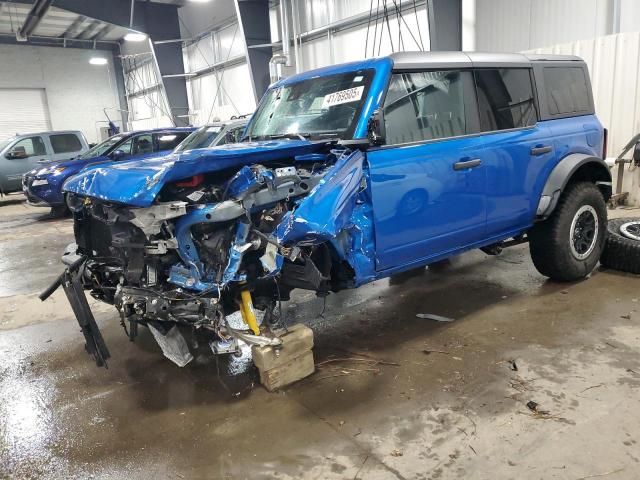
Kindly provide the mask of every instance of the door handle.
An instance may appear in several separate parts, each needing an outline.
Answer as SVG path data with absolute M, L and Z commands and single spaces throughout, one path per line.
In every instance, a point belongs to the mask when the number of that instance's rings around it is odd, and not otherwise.
M 531 155 L 534 156 L 538 156 L 543 155 L 549 153 L 553 150 L 551 146 L 543 146 L 539 147 L 535 147 L 531 148 Z
M 480 159 L 469 159 L 471 160 L 466 160 L 457 162 L 453 164 L 453 169 L 457 171 L 460 170 L 474 168 L 481 165 L 481 163 L 482 163 Z

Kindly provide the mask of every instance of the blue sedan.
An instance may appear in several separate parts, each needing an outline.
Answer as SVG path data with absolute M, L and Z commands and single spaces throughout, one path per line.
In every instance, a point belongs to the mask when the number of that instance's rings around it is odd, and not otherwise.
M 171 153 L 175 147 L 195 129 L 190 127 L 179 127 L 130 132 L 115 135 L 95 146 L 83 154 L 73 159 L 46 165 L 26 173 L 23 177 L 23 190 L 30 205 L 51 207 L 55 210 L 62 211 L 66 210 L 65 199 L 62 190 L 64 182 L 87 166 L 101 163 L 161 156 Z

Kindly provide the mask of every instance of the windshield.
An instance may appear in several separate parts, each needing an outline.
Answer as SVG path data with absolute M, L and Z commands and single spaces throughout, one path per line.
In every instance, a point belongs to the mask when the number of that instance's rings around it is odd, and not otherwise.
M 374 70 L 362 70 L 313 78 L 269 90 L 254 116 L 244 137 L 254 140 L 288 137 L 322 138 L 333 137 L 344 139 L 352 138 L 374 74 Z
M 191 134 L 175 148 L 174 152 L 180 152 L 193 149 L 209 147 L 218 134 L 221 130 L 223 126 L 206 126 L 197 130 Z
M 8 139 L 3 141 L 0 141 L 0 152 L 4 150 L 10 143 L 14 141 L 15 137 L 12 137 Z
M 104 155 L 108 153 L 110 149 L 126 137 L 123 135 L 116 135 L 109 138 L 103 142 L 93 147 L 86 152 L 77 158 L 83 159 L 87 159 Z

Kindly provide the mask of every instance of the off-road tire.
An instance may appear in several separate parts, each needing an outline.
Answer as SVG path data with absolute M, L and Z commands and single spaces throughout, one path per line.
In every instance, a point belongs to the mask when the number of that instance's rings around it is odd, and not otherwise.
M 608 221 L 607 229 L 607 240 L 600 261 L 603 267 L 636 274 L 640 274 L 640 241 L 628 238 L 621 234 L 620 227 L 625 224 L 634 221 L 640 221 L 638 218 L 621 218 Z
M 564 282 L 579 280 L 587 276 L 597 264 L 605 244 L 606 234 L 607 213 L 605 201 L 600 191 L 595 184 L 588 182 L 579 182 L 568 185 L 562 194 L 554 211 L 549 218 L 535 225 L 528 233 L 531 256 L 535 267 L 542 274 L 554 280 Z M 593 236 L 594 242 L 585 253 L 585 258 L 579 259 L 573 252 L 576 247 L 572 247 L 572 225 L 578 216 L 579 210 L 586 206 L 597 218 L 597 230 Z

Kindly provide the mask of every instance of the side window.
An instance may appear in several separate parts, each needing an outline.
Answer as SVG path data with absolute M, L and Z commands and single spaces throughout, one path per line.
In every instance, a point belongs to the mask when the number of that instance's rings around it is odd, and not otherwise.
M 21 159 L 36 156 L 46 155 L 46 149 L 42 137 L 38 136 L 34 136 L 23 139 L 17 142 L 10 150 L 7 155 L 7 158 L 16 159 Z
M 157 151 L 172 150 L 188 136 L 190 132 L 179 132 L 175 133 L 155 134 L 157 144 Z
M 116 150 L 120 150 L 120 151 L 124 152 L 125 155 L 130 155 L 132 150 L 133 140 L 133 136 L 116 148 Z
M 142 134 L 134 137 L 131 149 L 131 155 L 138 155 L 145 154 L 153 152 L 153 140 L 151 134 Z
M 581 113 L 592 111 L 584 69 L 580 67 L 544 67 L 544 78 L 546 93 L 546 100 L 550 115 Z
M 82 145 L 78 137 L 74 134 L 56 134 L 49 136 L 53 151 L 55 154 L 63 153 L 76 152 L 82 150 Z
M 237 127 L 226 132 L 224 136 L 216 145 L 222 145 L 230 143 L 235 143 L 239 142 L 243 132 L 244 132 L 245 126 L 240 126 L 242 127 Z
M 392 75 L 384 105 L 384 109 L 387 144 L 399 144 L 443 138 L 458 136 L 466 133 L 466 127 L 463 82 L 463 77 L 470 72 L 452 71 L 440 71 L 405 73 L 397 73 Z
M 535 124 L 537 120 L 530 69 L 522 68 L 505 68 L 503 69 L 479 69 L 475 71 L 475 78 L 477 89 L 481 131 L 491 131 L 527 127 Z

